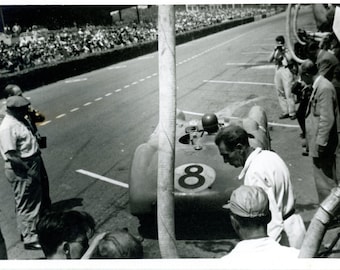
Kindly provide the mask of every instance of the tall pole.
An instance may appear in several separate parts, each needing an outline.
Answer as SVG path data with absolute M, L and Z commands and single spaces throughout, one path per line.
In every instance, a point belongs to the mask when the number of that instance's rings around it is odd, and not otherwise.
M 138 5 L 136 5 L 136 12 L 138 25 L 140 22 L 140 16 L 139 12 Z
M 158 43 L 159 65 L 159 138 L 157 199 L 157 211 L 158 235 L 160 251 L 162 258 L 178 258 L 176 247 L 174 213 L 174 171 L 175 149 L 176 113 L 176 83 L 175 60 L 175 18 L 174 7 L 170 5 L 160 5 L 158 11 Z
M 3 13 L 2 7 L 0 5 L 0 32 L 4 32 L 5 26 L 4 18 Z

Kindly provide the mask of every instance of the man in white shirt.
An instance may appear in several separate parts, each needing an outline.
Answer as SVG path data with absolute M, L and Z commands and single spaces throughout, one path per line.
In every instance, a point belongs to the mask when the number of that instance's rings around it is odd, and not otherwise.
M 36 232 L 36 224 L 38 220 L 41 209 L 41 167 L 42 161 L 41 154 L 37 140 L 30 127 L 29 123 L 25 117 L 27 114 L 30 102 L 22 96 L 10 96 L 6 102 L 7 110 L 6 115 L 0 126 L 0 151 L 2 156 L 5 161 L 5 174 L 14 191 L 15 203 L 15 207 L 18 224 L 24 243 L 24 248 L 34 250 L 41 249 Z
M 264 189 L 268 196 L 270 203 L 270 207 L 272 218 L 267 227 L 269 236 L 280 243 L 294 247 L 300 248 L 305 234 L 305 227 L 301 216 L 295 213 L 294 203 L 295 203 L 292 184 L 290 180 L 290 174 L 288 168 L 282 159 L 274 152 L 262 149 L 258 147 L 255 149 L 249 145 L 249 134 L 242 128 L 236 125 L 229 125 L 219 131 L 215 138 L 215 142 L 225 162 L 235 167 L 244 167 L 239 176 L 239 180 L 243 179 L 245 185 L 254 186 L 258 186 Z
M 224 259 L 240 259 L 245 260 L 250 259 L 263 260 L 285 258 L 298 258 L 299 250 L 295 248 L 291 247 L 282 246 L 267 235 L 267 225 L 270 221 L 271 217 L 271 213 L 269 207 L 269 201 L 266 192 L 260 187 L 243 185 L 232 192 L 229 203 L 222 207 L 229 209 L 230 211 L 231 224 L 241 240 L 230 253 L 221 258 Z

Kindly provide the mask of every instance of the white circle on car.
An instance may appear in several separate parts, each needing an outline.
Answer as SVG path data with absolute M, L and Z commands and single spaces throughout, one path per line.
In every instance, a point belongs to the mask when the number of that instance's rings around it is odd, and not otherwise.
M 174 183 L 177 190 L 188 193 L 203 191 L 209 187 L 213 184 L 216 178 L 216 173 L 214 169 L 209 166 L 205 164 L 197 163 L 187 163 L 189 164 L 184 164 L 175 168 L 175 179 Z

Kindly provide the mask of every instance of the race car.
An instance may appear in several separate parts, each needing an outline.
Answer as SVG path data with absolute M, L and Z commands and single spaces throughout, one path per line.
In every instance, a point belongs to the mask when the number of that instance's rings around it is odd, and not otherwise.
M 226 117 L 210 113 L 204 115 L 199 119 L 187 120 L 184 112 L 178 112 L 176 122 L 176 140 L 174 174 L 174 185 L 175 213 L 187 213 L 201 215 L 205 213 L 214 213 L 225 211 L 222 207 L 228 200 L 231 192 L 243 182 L 237 179 L 241 169 L 224 163 L 214 140 L 218 130 L 232 123 L 240 125 L 248 132 L 250 144 L 254 147 L 260 146 L 264 149 L 270 149 L 270 139 L 265 111 L 259 106 L 253 106 L 250 110 L 247 117 L 242 119 Z M 156 212 L 157 198 L 158 144 L 158 127 L 148 141 L 138 146 L 134 154 L 130 170 L 129 201 L 131 213 L 139 218 L 141 223 L 145 222 L 147 216 L 152 216 Z

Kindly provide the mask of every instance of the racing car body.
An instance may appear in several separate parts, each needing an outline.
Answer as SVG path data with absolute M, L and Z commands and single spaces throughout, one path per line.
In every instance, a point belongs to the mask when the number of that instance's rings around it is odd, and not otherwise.
M 185 212 L 196 213 L 219 212 L 223 211 L 222 205 L 226 203 L 229 198 L 231 191 L 238 187 L 242 182 L 237 179 L 240 172 L 241 168 L 236 168 L 224 163 L 217 147 L 214 142 L 216 133 L 209 133 L 203 129 L 201 119 L 192 120 L 190 121 L 186 120 L 182 113 L 179 112 L 176 123 L 176 140 L 175 155 L 174 182 L 175 212 L 187 213 Z M 130 210 L 133 215 L 140 216 L 153 213 L 156 209 L 157 198 L 158 146 L 158 128 L 154 132 L 150 137 L 149 141 L 137 147 L 134 154 L 131 167 L 130 174 L 129 194 L 130 198 Z M 242 126 L 251 135 L 250 144 L 255 147 L 260 146 L 264 149 L 270 149 L 270 141 L 266 115 L 262 108 L 258 106 L 253 106 L 250 111 L 247 118 L 233 120 L 231 121 Z M 220 116 L 218 122 L 219 128 L 232 123 L 227 119 Z

